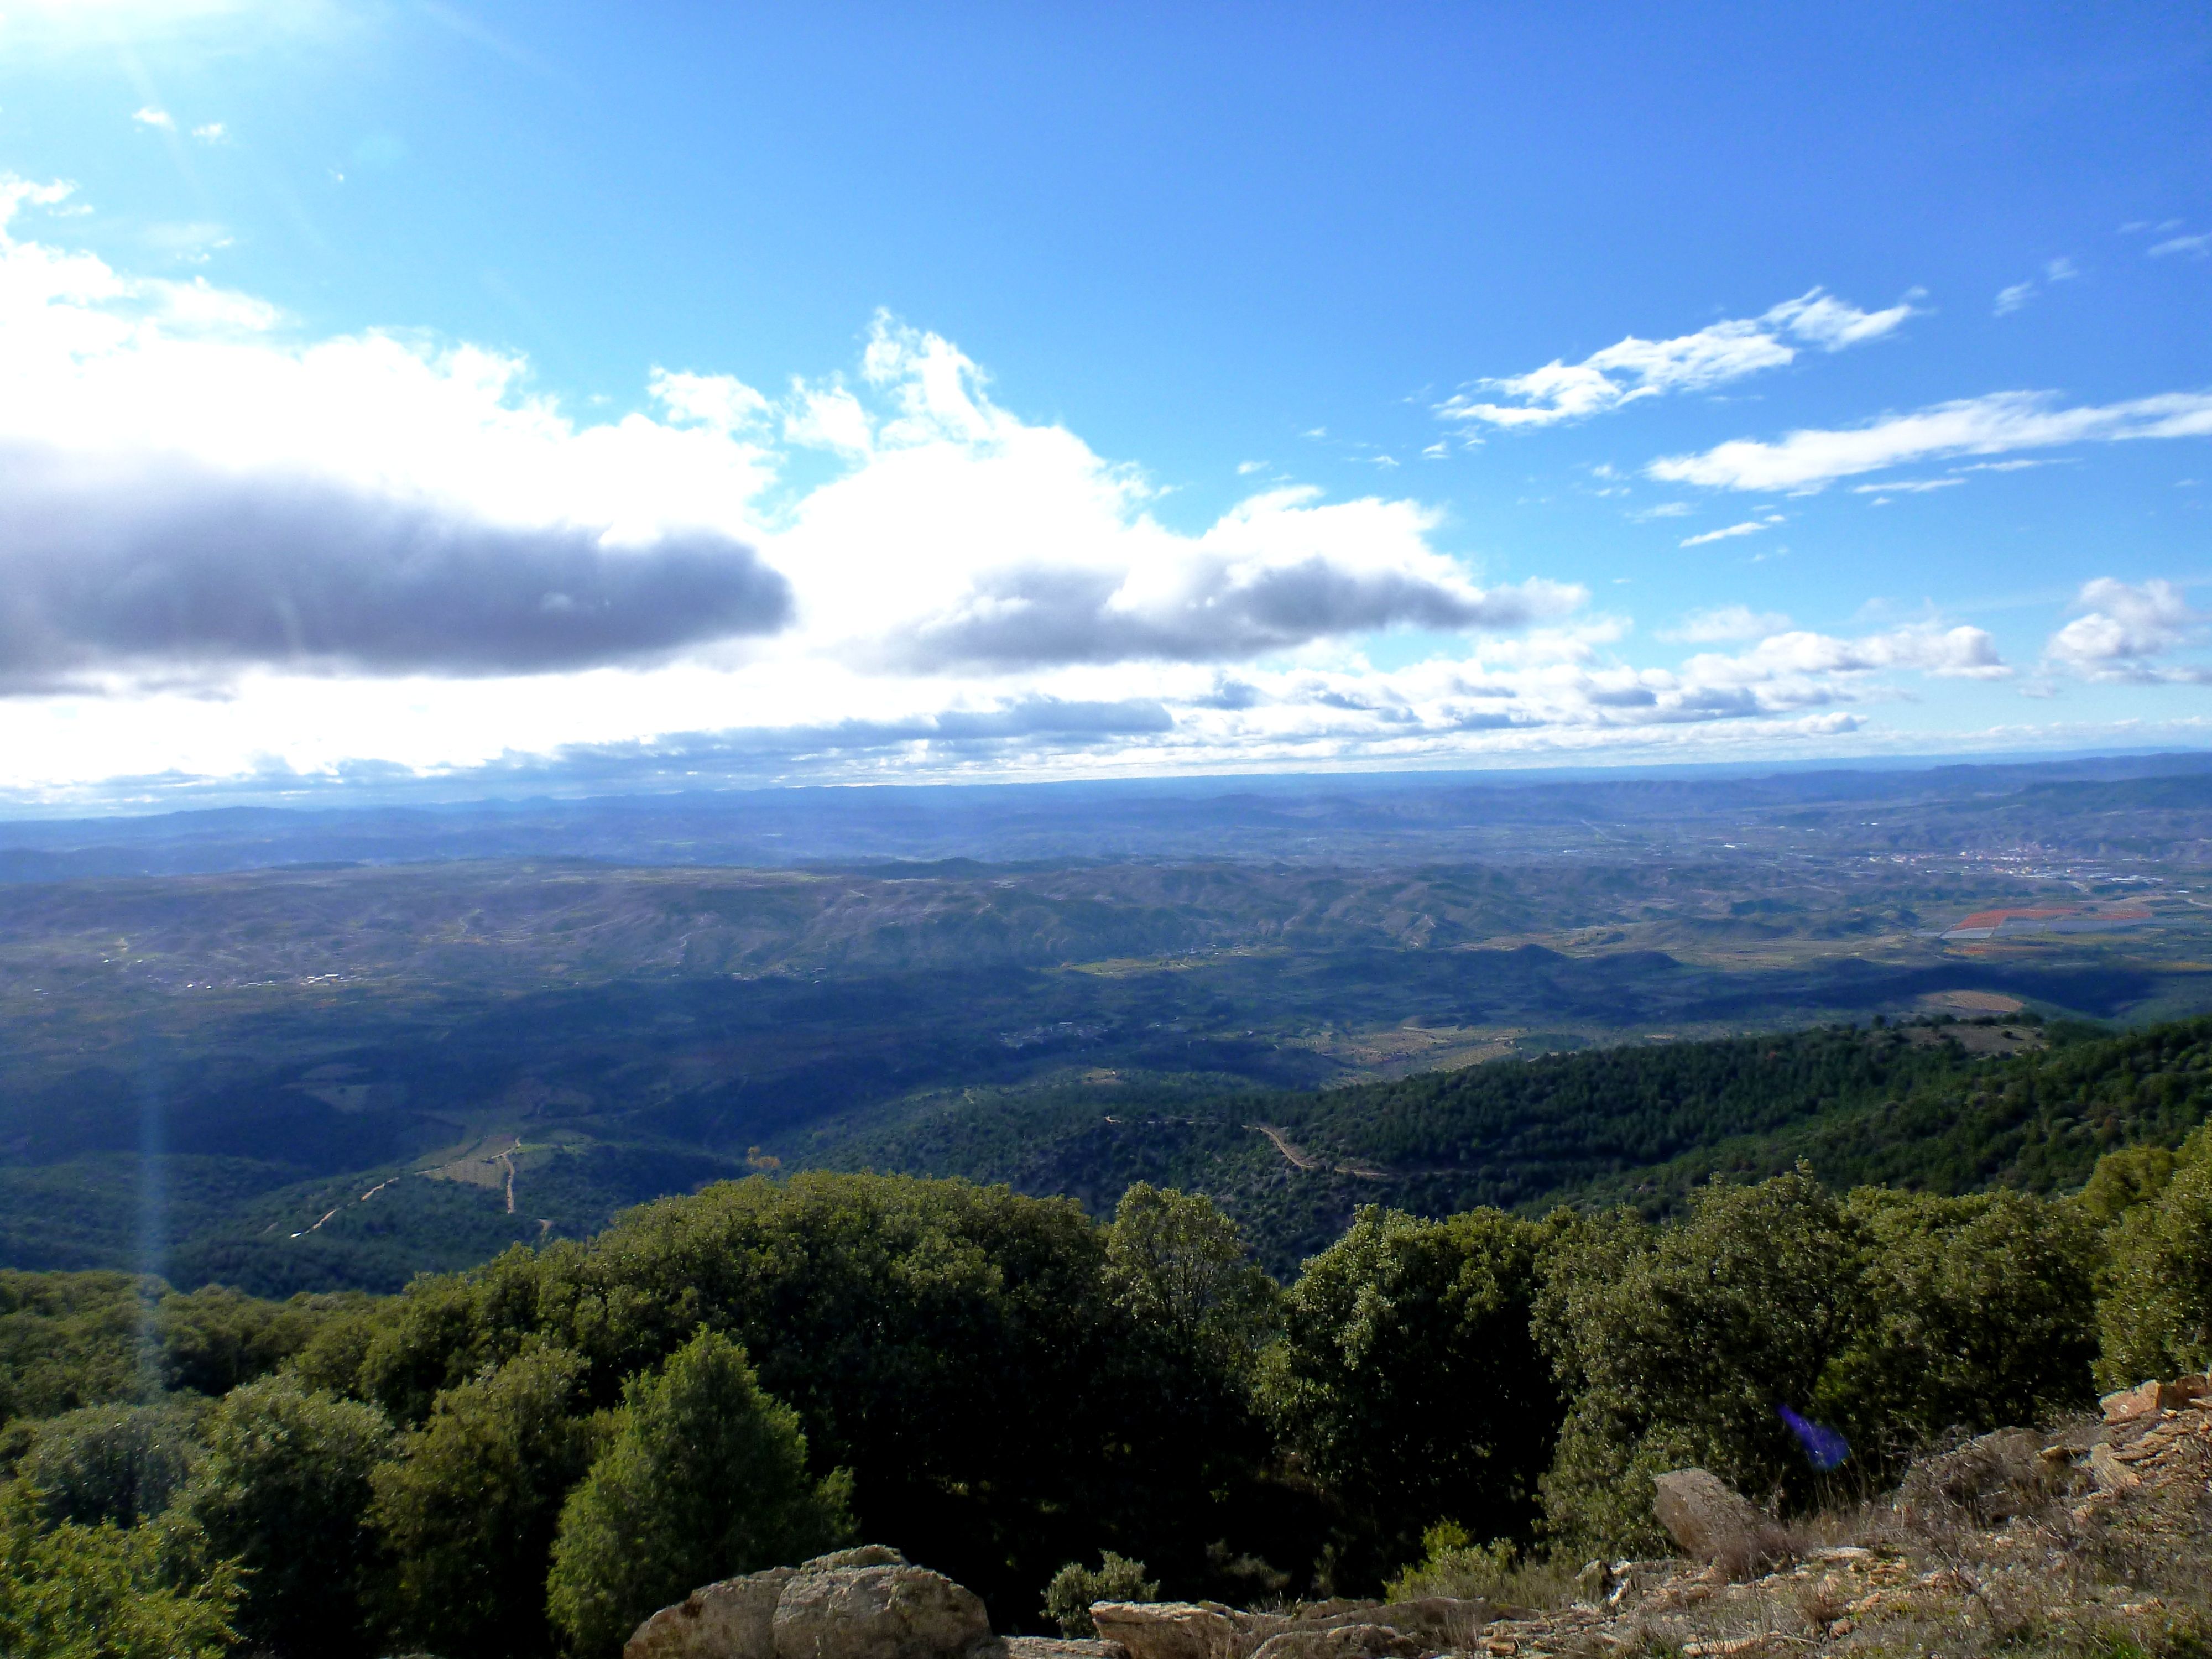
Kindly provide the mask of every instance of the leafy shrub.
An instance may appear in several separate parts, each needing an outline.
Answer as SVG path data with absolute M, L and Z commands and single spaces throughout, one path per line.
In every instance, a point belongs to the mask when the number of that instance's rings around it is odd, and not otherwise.
M 2150 1377 L 2166 1378 L 2204 1370 L 2212 1361 L 2212 1127 L 2200 1129 L 2185 1142 L 2167 1180 L 2154 1196 L 2126 1210 L 2108 1236 L 2111 1260 L 2107 1289 L 2098 1310 L 2103 1345 L 2097 1373 L 2102 1385 L 2117 1389 Z
M 1097 1636 L 1090 1610 L 1094 1603 L 1103 1601 L 1149 1602 L 1159 1599 L 1160 1585 L 1146 1577 L 1144 1562 L 1129 1559 L 1109 1550 L 1103 1553 L 1100 1567 L 1093 1570 L 1072 1560 L 1059 1569 L 1047 1585 L 1043 1601 L 1043 1612 L 1056 1622 L 1064 1638 L 1085 1639 Z
M 637 1378 L 628 1386 L 612 1441 L 569 1498 L 561 1516 L 548 1589 L 551 1620 L 585 1659 L 617 1651 L 639 1620 L 703 1583 L 809 1557 L 841 1543 L 850 1534 L 849 1477 L 841 1472 L 817 1483 L 806 1473 L 807 1443 L 794 1412 L 764 1395 L 742 1348 L 725 1336 L 703 1330 L 674 1354 L 659 1376 Z
M 1340 1510 L 1335 1573 L 1350 1583 L 1370 1586 L 1407 1558 L 1426 1522 L 1449 1516 L 1504 1534 L 1526 1528 L 1562 1413 L 1558 1395 L 1529 1325 L 1544 1226 L 1487 1210 L 1431 1222 L 1370 1206 L 1336 1244 L 1308 1261 L 1303 1276 L 1283 1297 L 1286 1338 L 1272 1356 L 1266 1390 L 1283 1442 Z
M 374 1471 L 372 1519 L 396 1561 L 387 1621 L 399 1634 L 438 1650 L 483 1656 L 485 1659 L 524 1659 L 551 1650 L 544 1593 L 563 1501 L 587 1469 L 605 1435 L 584 1410 L 585 1362 L 570 1350 L 542 1346 L 439 1396 L 425 1427 L 405 1436 L 398 1457 Z
M 209 1413 L 204 1460 L 176 1504 L 218 1557 L 235 1559 L 249 1576 L 237 1623 L 242 1635 L 285 1651 L 338 1656 L 366 1649 L 363 1604 L 375 1565 L 375 1541 L 368 1524 L 371 1472 L 393 1449 L 388 1420 L 374 1407 L 308 1390 L 290 1376 L 278 1376 L 234 1390 Z
M 1392 1602 L 1442 1595 L 1462 1600 L 1480 1599 L 1496 1604 L 1545 1608 L 1563 1606 L 1572 1597 L 1573 1577 L 1554 1562 L 1524 1557 L 1510 1539 L 1498 1539 L 1486 1545 L 1474 1545 L 1463 1528 L 1448 1521 L 1430 1527 L 1423 1535 L 1424 1558 L 1389 1582 L 1384 1593 Z M 1462 1643 L 1474 1635 L 1470 1630 Z
M 1106 1285 L 1139 1327 L 1161 1334 L 1188 1357 L 1210 1358 L 1218 1368 L 1240 1371 L 1249 1365 L 1270 1330 L 1279 1293 L 1273 1281 L 1252 1261 L 1237 1224 L 1207 1199 L 1138 1182 L 1124 1191 L 1106 1239 Z
M 271 1373 L 305 1346 L 323 1325 L 368 1302 L 361 1293 L 317 1296 L 298 1295 L 281 1303 L 256 1297 L 222 1285 L 210 1285 L 195 1292 L 163 1297 L 155 1308 L 153 1324 L 159 1347 L 163 1386 L 216 1397 Z
M 0 1498 L 0 1651 L 12 1659 L 216 1659 L 230 1650 L 236 1636 L 228 1615 L 239 1595 L 239 1577 L 233 1562 L 206 1563 L 183 1585 L 173 1583 L 166 1568 L 165 1539 L 152 1527 L 47 1525 L 27 1488 L 17 1485 Z
M 1536 1306 L 1535 1322 L 1572 1403 L 1544 1490 L 1548 1528 L 1567 1546 L 1649 1553 L 1666 1547 L 1652 1516 L 1653 1476 L 1668 1469 L 1698 1464 L 1751 1494 L 1805 1498 L 1813 1489 L 1805 1459 L 1776 1407 L 1810 1408 L 1829 1363 L 1847 1346 L 1859 1323 L 1863 1294 L 1857 1237 L 1840 1204 L 1803 1169 L 1753 1186 L 1704 1188 L 1684 1224 L 1654 1229 L 1628 1211 L 1582 1223 L 1563 1235 Z
M 127 1528 L 161 1513 L 191 1474 L 198 1455 L 193 1412 L 173 1403 L 144 1406 L 113 1405 L 85 1407 L 38 1424 L 18 1473 L 37 1495 L 38 1508 L 49 1523 L 94 1526 L 111 1522 Z
M 1106 1539 L 1195 1579 L 1207 1541 L 1308 1510 L 1248 1497 L 1267 1450 L 1242 1376 L 1142 1325 L 1108 1283 L 1110 1230 L 1096 1226 L 1073 1201 L 1038 1200 L 956 1181 L 804 1173 L 783 1183 L 752 1178 L 640 1206 L 590 1242 L 512 1251 L 467 1275 L 419 1279 L 360 1326 L 334 1321 L 300 1357 L 302 1373 L 380 1401 L 402 1424 L 421 1424 L 437 1396 L 542 1340 L 573 1349 L 588 1360 L 591 1404 L 613 1407 L 628 1377 L 658 1368 L 702 1325 L 742 1344 L 768 1392 L 798 1412 L 817 1467 L 853 1469 L 863 1532 L 873 1540 L 924 1541 L 932 1564 L 1000 1606 L 1026 1601 L 1058 1564 Z M 1252 1540 L 1267 1554 L 1290 1548 L 1272 1535 Z
M 1901 1455 L 1950 1432 L 2035 1424 L 2094 1403 L 2091 1367 L 2097 1353 L 2096 1302 L 2097 1235 L 2077 1207 L 2008 1191 L 1956 1198 L 1862 1188 L 1850 1194 L 1844 1207 L 1860 1251 L 1861 1299 L 1852 1337 L 1820 1381 L 1816 1414 L 1843 1425 L 1881 1478 L 1901 1467 Z
M 116 1272 L 37 1273 L 0 1269 L 0 1423 L 15 1418 L 46 1418 L 88 1405 L 144 1397 L 151 1389 L 140 1341 L 149 1307 L 165 1288 L 158 1281 Z

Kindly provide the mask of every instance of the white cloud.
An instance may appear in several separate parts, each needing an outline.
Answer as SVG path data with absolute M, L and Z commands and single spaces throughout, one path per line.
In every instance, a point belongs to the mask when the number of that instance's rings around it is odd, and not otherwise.
M 191 133 L 191 137 L 204 143 L 216 143 L 224 141 L 227 137 L 227 126 L 222 122 L 210 122 L 192 127 Z
M 1839 429 L 1800 429 L 1773 443 L 1746 439 L 1724 443 L 1702 453 L 1662 458 L 1646 468 L 1650 477 L 1667 482 L 1749 491 L 1814 491 L 1843 477 L 1955 455 L 1989 454 L 2081 442 L 2212 435 L 2212 392 L 2166 393 L 2108 405 L 2060 407 L 2049 392 L 2006 392 L 1943 404 L 1908 414 L 1883 416 L 1860 427 Z
M 160 222 L 146 227 L 142 237 L 147 246 L 187 264 L 206 264 L 214 253 L 233 245 L 234 240 L 226 226 L 210 222 Z
M 648 383 L 649 394 L 677 421 L 696 422 L 722 434 L 741 432 L 766 422 L 772 408 L 766 396 L 730 375 L 671 373 L 657 365 L 651 372 Z
M 1960 477 L 1943 477 L 1936 479 L 1903 480 L 1877 484 L 1865 484 L 1850 486 L 1853 493 L 1866 495 L 1896 493 L 1910 494 L 1926 493 L 1962 484 L 1966 481 Z
M 1238 463 L 1235 470 L 1237 475 L 1242 477 L 1250 476 L 1265 471 L 1269 464 L 1263 460 L 1249 460 Z
M 4 229 L 8 218 L 64 201 L 63 187 L 0 179 L 0 678 L 11 694 L 0 788 L 67 790 L 104 777 L 333 777 L 360 763 L 436 774 L 638 763 L 787 778 L 1410 760 L 1675 743 L 1692 730 L 1792 743 L 1853 730 L 1897 673 L 2002 672 L 1991 653 L 1931 632 L 1840 641 L 1775 632 L 1749 652 L 1656 668 L 1624 660 L 1628 620 L 1591 616 L 1580 584 L 1523 574 L 1495 581 L 1439 548 L 1440 513 L 1413 500 L 1265 488 L 1195 526 L 1170 526 L 1144 473 L 997 404 L 979 368 L 945 338 L 878 317 L 852 377 L 795 381 L 780 396 L 704 370 L 655 368 L 640 411 L 586 422 L 533 389 L 526 361 L 470 345 L 377 332 L 315 338 L 265 301 L 204 283 L 145 278 Z M 1386 673 L 1360 656 L 1362 638 L 1395 627 L 1426 631 L 1434 657 Z
M 1899 668 L 1913 669 L 1941 678 L 1998 679 L 2010 675 L 1987 631 L 1968 626 L 1942 627 L 1929 623 L 1850 641 L 1802 630 L 1773 635 L 1735 658 L 1693 657 L 1685 670 L 1711 684 L 1812 685 L 1823 688 L 1828 678 L 1860 677 Z
M 1762 532 L 1772 527 L 1767 521 L 1752 520 L 1684 538 L 1677 544 L 1683 548 L 1702 545 L 1723 540 Z
M 2157 659 L 2202 639 L 2207 617 L 2190 609 L 2179 588 L 2171 582 L 2154 579 L 2136 586 L 2108 577 L 2085 583 L 2074 606 L 2083 613 L 2051 635 L 2045 651 L 2045 667 L 2094 680 L 2148 684 L 2168 683 L 2212 684 L 2212 669 L 2194 665 L 2166 665 Z
M 1559 360 L 1521 375 L 1480 381 L 1478 386 L 1514 401 L 1480 401 L 1466 393 L 1457 394 L 1437 409 L 1444 419 L 1500 427 L 1540 427 L 1583 419 L 1642 398 L 1708 388 L 1794 361 L 1801 345 L 1832 352 L 1887 335 L 1916 312 L 1909 301 L 1880 312 L 1864 312 L 1815 289 L 1753 318 L 1726 320 L 1685 336 L 1655 342 L 1631 336 L 1571 366 Z
M 1639 522 L 1686 516 L 1694 510 L 1690 503 L 1677 501 L 1660 503 L 1631 514 L 1632 519 Z
M 1691 612 L 1674 628 L 1659 632 L 1658 638 L 1693 644 L 1730 643 L 1759 639 L 1785 632 L 1791 627 L 1790 617 L 1782 613 L 1754 612 L 1743 604 L 1734 605 Z
M 166 111 L 157 106 L 148 105 L 141 107 L 133 113 L 131 120 L 148 127 L 173 132 L 176 129 L 176 124 L 173 117 Z
M 2030 279 L 2001 289 L 1996 299 L 1995 314 L 2002 316 L 2019 310 L 2039 291 L 2037 281 Z M 2069 258 L 2060 257 L 2046 262 L 2042 275 L 2044 283 L 2056 283 L 2076 279 L 2081 273 Z
M 637 550 L 719 536 L 741 566 L 755 547 L 796 586 L 795 629 L 809 651 L 901 672 L 1133 659 L 1231 659 L 1401 624 L 1453 630 L 1514 629 L 1559 617 L 1583 601 L 1579 587 L 1534 580 L 1486 590 L 1429 543 L 1436 514 L 1403 500 L 1325 502 L 1310 489 L 1263 491 L 1195 535 L 1170 532 L 1150 515 L 1151 488 L 1135 471 L 1102 460 L 1065 428 L 1030 425 L 991 402 L 980 371 L 947 340 L 878 318 L 865 347 L 859 386 L 797 384 L 781 405 L 730 376 L 654 369 L 649 393 L 667 416 L 581 427 L 529 391 L 524 363 L 468 347 L 436 350 L 377 334 L 298 343 L 283 338 L 273 313 L 210 286 L 125 279 L 98 260 L 11 240 L 0 251 L 0 384 L 8 392 L 0 425 L 19 496 L 36 502 L 44 471 L 93 477 L 131 526 L 115 543 L 157 561 L 164 518 L 216 511 L 160 503 L 218 500 L 228 520 L 264 499 L 271 522 L 294 524 L 282 501 L 388 501 L 392 526 L 434 521 L 471 536 L 544 532 Z M 847 464 L 842 474 L 791 499 L 775 499 L 785 458 L 773 443 L 779 420 L 784 444 L 827 448 Z M 135 664 L 155 648 L 152 635 L 89 622 L 72 625 L 71 669 L 107 637 Z M 180 659 L 234 659 L 254 629 L 213 624 L 206 650 L 179 637 Z M 367 505 L 346 510 L 349 569 L 375 559 Z M 636 636 L 665 645 L 702 634 L 673 620 Z M 34 537 L 10 556 L 52 562 L 64 556 Z M 43 646 L 16 665 L 27 672 L 63 650 Z M 373 667 L 386 656 L 339 648 L 335 656 Z M 55 197 L 17 187 L 13 203 Z
M 2161 257 L 2175 255 L 2202 258 L 2212 253 L 2212 232 L 2173 237 L 2153 246 L 2148 251 L 2150 257 Z

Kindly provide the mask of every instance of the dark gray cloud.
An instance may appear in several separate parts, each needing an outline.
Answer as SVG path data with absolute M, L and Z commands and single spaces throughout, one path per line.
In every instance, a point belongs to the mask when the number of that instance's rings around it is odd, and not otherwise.
M 1193 582 L 1169 605 L 1140 609 L 1117 608 L 1111 602 L 1122 580 L 1117 573 L 1034 566 L 994 573 L 979 580 L 971 599 L 956 611 L 922 622 L 888 653 L 896 666 L 925 672 L 962 667 L 1014 668 L 1145 659 L 1200 662 L 1244 659 L 1325 637 L 1403 626 L 1442 629 L 1509 629 L 1561 614 L 1581 599 L 1580 592 L 1540 582 L 1478 593 L 1400 570 L 1355 570 L 1317 556 L 1251 573 L 1219 566 Z
M 709 532 L 672 536 L 636 549 L 604 549 L 591 529 L 499 526 L 439 506 L 301 479 L 136 467 L 124 472 L 21 448 L 0 451 L 0 690 L 33 690 L 108 669 L 144 675 L 205 673 L 257 664 L 374 674 L 415 672 L 469 676 L 558 671 L 654 659 L 691 644 L 781 629 L 793 612 L 788 584 L 744 544 Z
M 487 775 L 548 776 L 568 781 L 599 778 L 631 781 L 662 769 L 680 776 L 749 774 L 761 763 L 860 757 L 925 742 L 945 753 L 988 755 L 1011 748 L 1080 749 L 1104 740 L 1173 732 L 1176 720 L 1165 705 L 1149 698 L 1092 702 L 1032 695 L 985 710 L 946 710 L 889 720 L 848 720 L 781 727 L 747 727 L 669 734 L 648 739 L 567 745 L 545 757 L 517 756 L 478 769 Z

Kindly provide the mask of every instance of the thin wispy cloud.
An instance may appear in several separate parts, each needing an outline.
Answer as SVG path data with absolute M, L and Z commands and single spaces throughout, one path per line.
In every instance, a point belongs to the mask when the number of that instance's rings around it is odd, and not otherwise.
M 1686 538 L 1677 543 L 1681 548 L 1689 548 L 1765 532 L 1772 526 L 1768 522 L 1753 520 Z
M 2021 391 L 1953 401 L 1908 414 L 1884 416 L 1856 428 L 1797 429 L 1774 443 L 1748 439 L 1731 441 L 1699 453 L 1661 458 L 1646 469 L 1649 477 L 1666 482 L 1741 491 L 1815 491 L 1844 477 L 1943 458 L 2094 442 L 2212 435 L 2212 392 L 2173 392 L 2104 405 L 2062 406 L 2053 393 Z
M 2041 285 L 2058 283 L 2076 279 L 2081 273 L 2069 258 L 2060 257 L 2046 262 L 2039 281 L 2032 279 L 2011 285 L 2001 290 L 1996 297 L 1995 313 L 2000 316 L 2009 314 L 2022 308 L 2041 291 Z
M 1691 612 L 1672 629 L 1659 630 L 1657 637 L 1673 641 L 1698 644 L 1733 643 L 1758 640 L 1789 631 L 1793 627 L 1790 616 L 1775 612 L 1756 612 L 1741 603 Z
M 1437 413 L 1446 420 L 1498 428 L 1538 428 L 1578 421 L 1646 398 L 1707 389 L 1792 362 L 1805 347 L 1832 353 L 1887 336 L 1917 313 L 1909 299 L 1881 312 L 1866 312 L 1815 289 L 1753 318 L 1723 321 L 1684 336 L 1654 341 L 1631 336 L 1571 365 L 1558 360 L 1522 375 L 1480 380 L 1476 389 L 1509 402 L 1462 392 L 1437 407 Z
M 2147 252 L 2153 258 L 2179 256 L 2202 258 L 2212 253 L 2212 232 L 2170 238 L 2153 246 Z

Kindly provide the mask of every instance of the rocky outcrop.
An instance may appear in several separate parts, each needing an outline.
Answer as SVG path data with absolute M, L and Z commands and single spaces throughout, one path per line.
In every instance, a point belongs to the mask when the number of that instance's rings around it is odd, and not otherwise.
M 641 1624 L 623 1648 L 623 1659 L 772 1659 L 775 1652 L 772 1621 L 782 1589 L 797 1573 L 796 1568 L 781 1567 L 702 1587 L 679 1603 L 659 1610 Z
M 1656 1477 L 1654 1510 L 1656 1518 L 1685 1555 L 1734 1572 L 1779 1553 L 1777 1529 L 1771 1517 L 1707 1470 L 1689 1468 Z
M 2110 1497 L 2156 1489 L 2212 1477 L 2212 1377 L 2194 1375 L 2164 1382 L 2154 1381 L 2106 1397 L 2102 1402 L 2104 1425 L 2088 1451 L 2087 1467 L 2100 1496 Z
M 2200 1407 L 2212 1395 L 2212 1379 L 2203 1376 L 2189 1376 L 2169 1382 L 2147 1381 L 2133 1389 L 2106 1395 L 2100 1402 L 2104 1419 L 2109 1425 L 2157 1418 L 2163 1413 Z
M 910 1565 L 896 1552 L 882 1546 L 865 1546 L 809 1560 L 797 1568 L 781 1567 L 705 1586 L 644 1621 L 624 1646 L 623 1659 L 963 1659 L 985 1647 L 996 1648 L 981 1598 L 939 1573 Z M 1035 1654 L 1020 1659 L 1121 1659 L 1103 1650 L 1096 1654 Z
M 1365 1622 L 1334 1625 L 1324 1627 L 1294 1627 L 1270 1636 L 1254 1651 L 1251 1659 L 1380 1659 L 1382 1655 L 1394 1659 L 1418 1659 L 1423 1653 L 1436 1651 L 1433 1647 L 1388 1626 Z
M 1382 1655 L 1401 1659 L 1462 1647 L 1498 1613 L 1485 1601 L 1437 1597 L 1390 1604 L 1337 1601 L 1308 1607 L 1291 1614 L 1248 1612 L 1211 1602 L 1096 1603 L 1090 1611 L 1101 1636 L 1123 1644 L 1133 1659 L 1381 1659 Z
M 781 1590 L 773 1619 L 775 1659 L 955 1659 L 992 1640 L 985 1604 L 974 1593 L 935 1571 L 901 1563 L 816 1568 L 809 1563 Z

